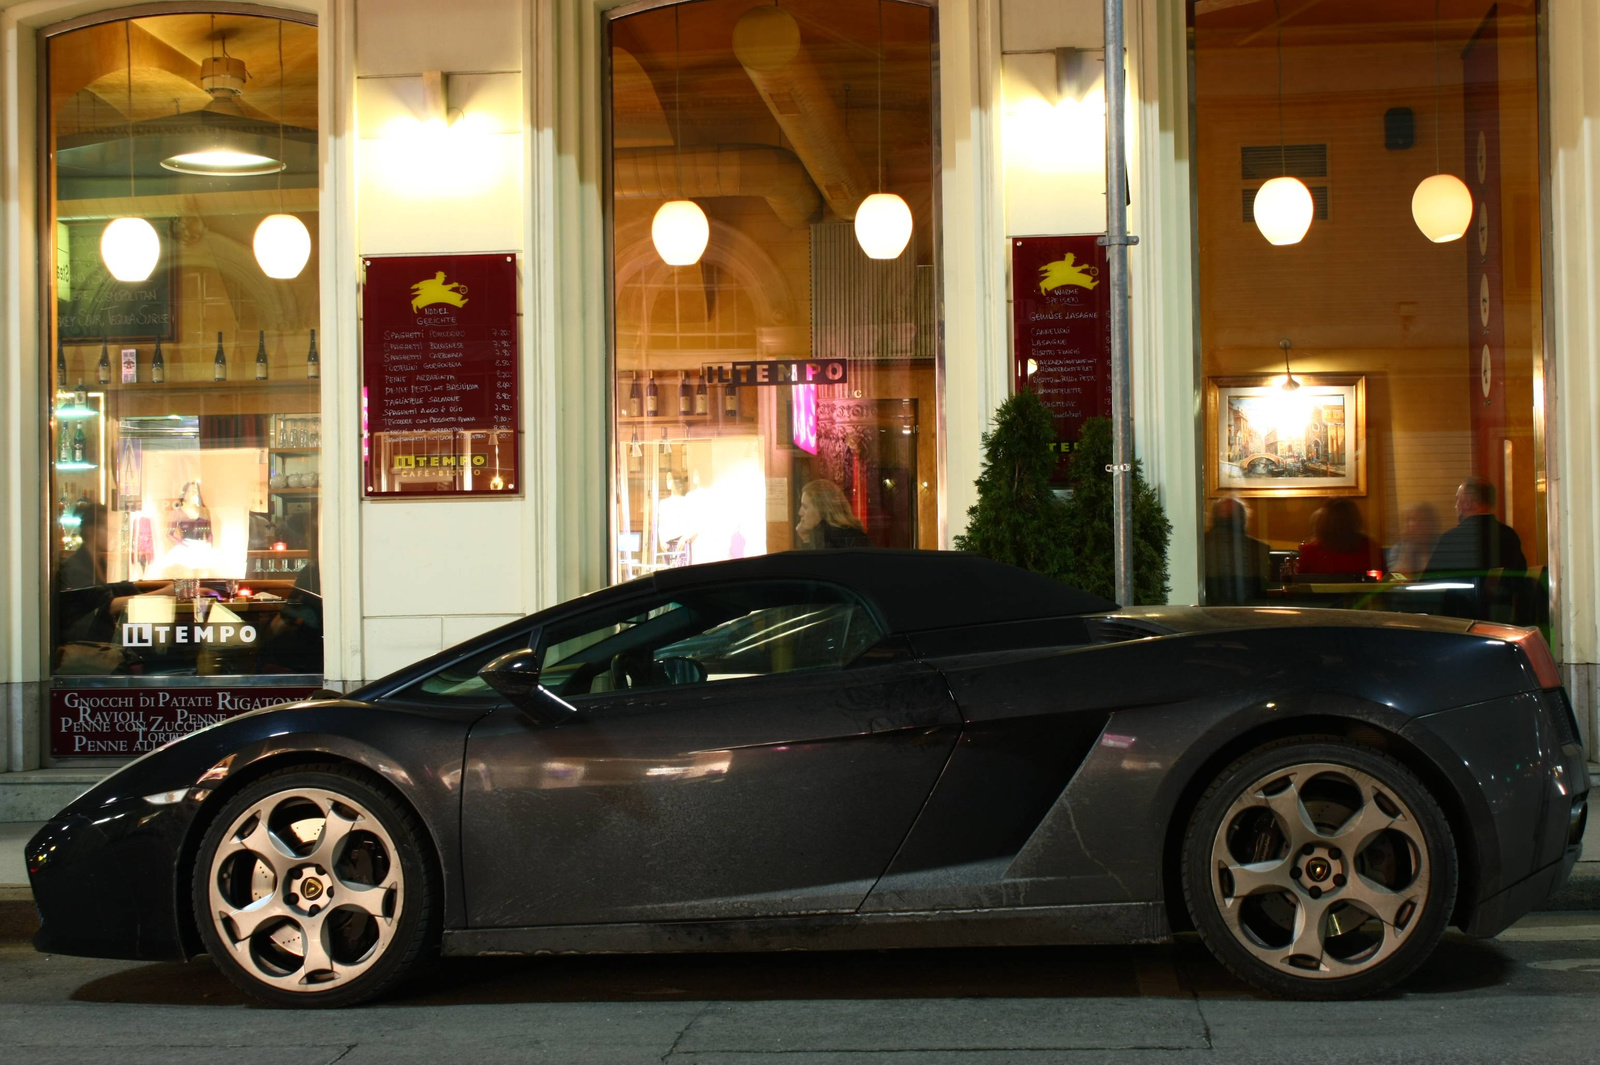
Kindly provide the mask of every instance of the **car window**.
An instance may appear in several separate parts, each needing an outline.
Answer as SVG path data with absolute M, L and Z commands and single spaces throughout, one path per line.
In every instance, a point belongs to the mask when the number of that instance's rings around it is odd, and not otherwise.
M 594 614 L 548 631 L 542 657 L 541 684 L 564 697 L 571 697 L 716 682 L 808 670 L 842 669 L 883 637 L 870 612 L 843 589 L 815 582 L 771 582 L 696 590 L 644 606 L 636 605 L 609 613 Z
M 497 701 L 501 698 L 478 674 L 483 667 L 496 658 L 511 651 L 528 648 L 531 633 L 524 631 L 456 661 L 414 682 L 394 694 L 398 697 L 423 700 L 429 702 L 484 702 Z

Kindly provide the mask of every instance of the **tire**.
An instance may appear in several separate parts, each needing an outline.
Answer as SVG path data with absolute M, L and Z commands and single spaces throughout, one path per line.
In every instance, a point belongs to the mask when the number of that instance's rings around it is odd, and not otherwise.
M 374 998 L 398 984 L 438 939 L 438 878 L 426 832 L 419 819 L 360 770 L 340 765 L 295 767 L 268 774 L 229 799 L 205 833 L 193 867 L 192 898 L 197 926 L 213 962 L 233 983 L 252 996 L 273 1006 L 312 1008 L 349 1006 Z
M 1254 987 L 1278 996 L 1309 999 L 1353 998 L 1374 995 L 1410 975 L 1434 950 L 1450 919 L 1457 893 L 1457 855 L 1448 822 L 1435 799 L 1408 768 L 1381 751 L 1339 738 L 1318 736 L 1280 741 L 1253 751 L 1225 769 L 1199 800 L 1182 843 L 1182 882 L 1187 908 L 1205 945 L 1224 966 Z

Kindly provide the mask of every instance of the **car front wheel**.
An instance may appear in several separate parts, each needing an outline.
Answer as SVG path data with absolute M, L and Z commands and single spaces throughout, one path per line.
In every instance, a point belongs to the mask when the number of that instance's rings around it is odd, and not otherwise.
M 200 846 L 194 871 L 193 898 L 196 920 L 209 954 L 222 972 L 247 993 L 274 1005 L 308 1007 L 348 1006 L 371 998 L 396 985 L 436 937 L 436 874 L 426 856 L 426 834 L 418 818 L 356 769 L 333 765 L 291 769 L 267 775 L 230 799 L 210 826 Z
M 1223 771 L 1198 802 L 1183 844 L 1183 885 L 1188 909 L 1205 944 L 1226 967 L 1259 989 L 1298 998 L 1348 998 L 1374 994 L 1411 974 L 1433 950 L 1447 926 L 1457 891 L 1456 853 L 1449 825 L 1437 802 L 1409 769 L 1381 751 L 1336 737 L 1281 741 L 1252 752 Z

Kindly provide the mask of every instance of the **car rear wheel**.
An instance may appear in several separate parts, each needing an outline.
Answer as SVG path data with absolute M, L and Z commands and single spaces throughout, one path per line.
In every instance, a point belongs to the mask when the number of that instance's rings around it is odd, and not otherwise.
M 1447 820 L 1426 787 L 1405 766 L 1382 752 L 1337 737 L 1281 741 L 1258 749 L 1225 769 L 1198 802 L 1183 844 L 1183 884 L 1187 907 L 1205 944 L 1225 966 L 1252 985 L 1274 994 L 1302 998 L 1347 998 L 1374 994 L 1411 974 L 1434 949 L 1449 920 L 1457 890 L 1456 852 Z
M 200 846 L 194 870 L 193 897 L 196 920 L 209 954 L 220 970 L 247 993 L 274 1005 L 305 1007 L 349 1006 L 393 988 L 437 937 L 436 878 L 420 821 L 359 771 L 334 765 L 290 769 L 265 776 L 230 799 L 210 826 Z

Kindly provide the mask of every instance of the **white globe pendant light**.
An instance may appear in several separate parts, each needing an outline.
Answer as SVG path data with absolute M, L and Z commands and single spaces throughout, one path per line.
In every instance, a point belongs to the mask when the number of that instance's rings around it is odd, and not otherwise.
M 120 217 L 111 221 L 103 231 L 100 246 L 102 259 L 113 277 L 120 282 L 142 282 L 150 277 L 159 259 L 161 247 L 158 235 L 147 220 L 136 217 Z
M 651 232 L 654 246 L 665 263 L 674 266 L 689 266 L 698 262 L 705 250 L 709 239 L 709 223 L 704 211 L 691 200 L 673 200 L 665 203 L 658 209 L 653 219 Z
M 257 261 L 266 276 L 276 279 L 292 279 L 300 274 L 309 258 L 311 247 L 310 235 L 304 223 L 294 215 L 280 213 L 267 216 L 257 227 L 253 240 L 253 249 Z
M 866 197 L 858 208 L 854 221 L 855 233 L 859 244 L 867 256 L 874 259 L 887 260 L 898 258 L 908 244 L 913 228 L 912 214 L 907 204 L 900 196 L 889 193 L 875 193 Z
M 1441 173 L 1426 178 L 1417 186 L 1412 199 L 1412 215 L 1417 226 L 1430 241 L 1442 243 L 1462 238 L 1470 225 L 1474 207 L 1471 194 L 1465 183 L 1453 175 Z
M 866 196 L 857 209 L 854 220 L 855 235 L 862 250 L 870 259 L 891 260 L 899 257 L 908 243 L 913 229 L 913 218 L 907 203 L 898 195 L 881 191 Z M 884 186 L 882 123 L 882 91 L 883 35 L 882 0 L 877 3 L 878 30 L 877 79 L 877 176 L 879 190 Z
M 101 257 L 112 277 L 121 282 L 143 282 L 150 277 L 160 257 L 161 248 L 159 236 L 148 221 L 140 217 L 124 216 L 115 218 L 103 229 L 100 246 Z M 132 130 L 131 51 L 131 33 L 129 20 L 125 20 L 125 55 L 127 86 L 127 102 L 125 112 L 128 116 L 129 200 L 136 199 L 137 193 L 134 178 L 134 152 Z
M 1413 219 L 1421 232 L 1433 243 L 1445 243 L 1461 238 L 1470 226 L 1474 207 L 1472 195 L 1465 183 L 1452 174 L 1442 173 L 1440 145 L 1442 118 L 1442 80 L 1440 72 L 1439 37 L 1439 4 L 1435 0 L 1434 53 L 1436 72 L 1435 149 L 1435 174 L 1422 180 L 1414 191 L 1412 202 Z
M 1300 242 L 1310 227 L 1314 212 L 1314 203 L 1309 189 L 1296 178 L 1284 176 L 1271 179 L 1261 186 L 1256 195 L 1253 208 L 1255 221 L 1262 235 L 1273 245 L 1288 245 Z

